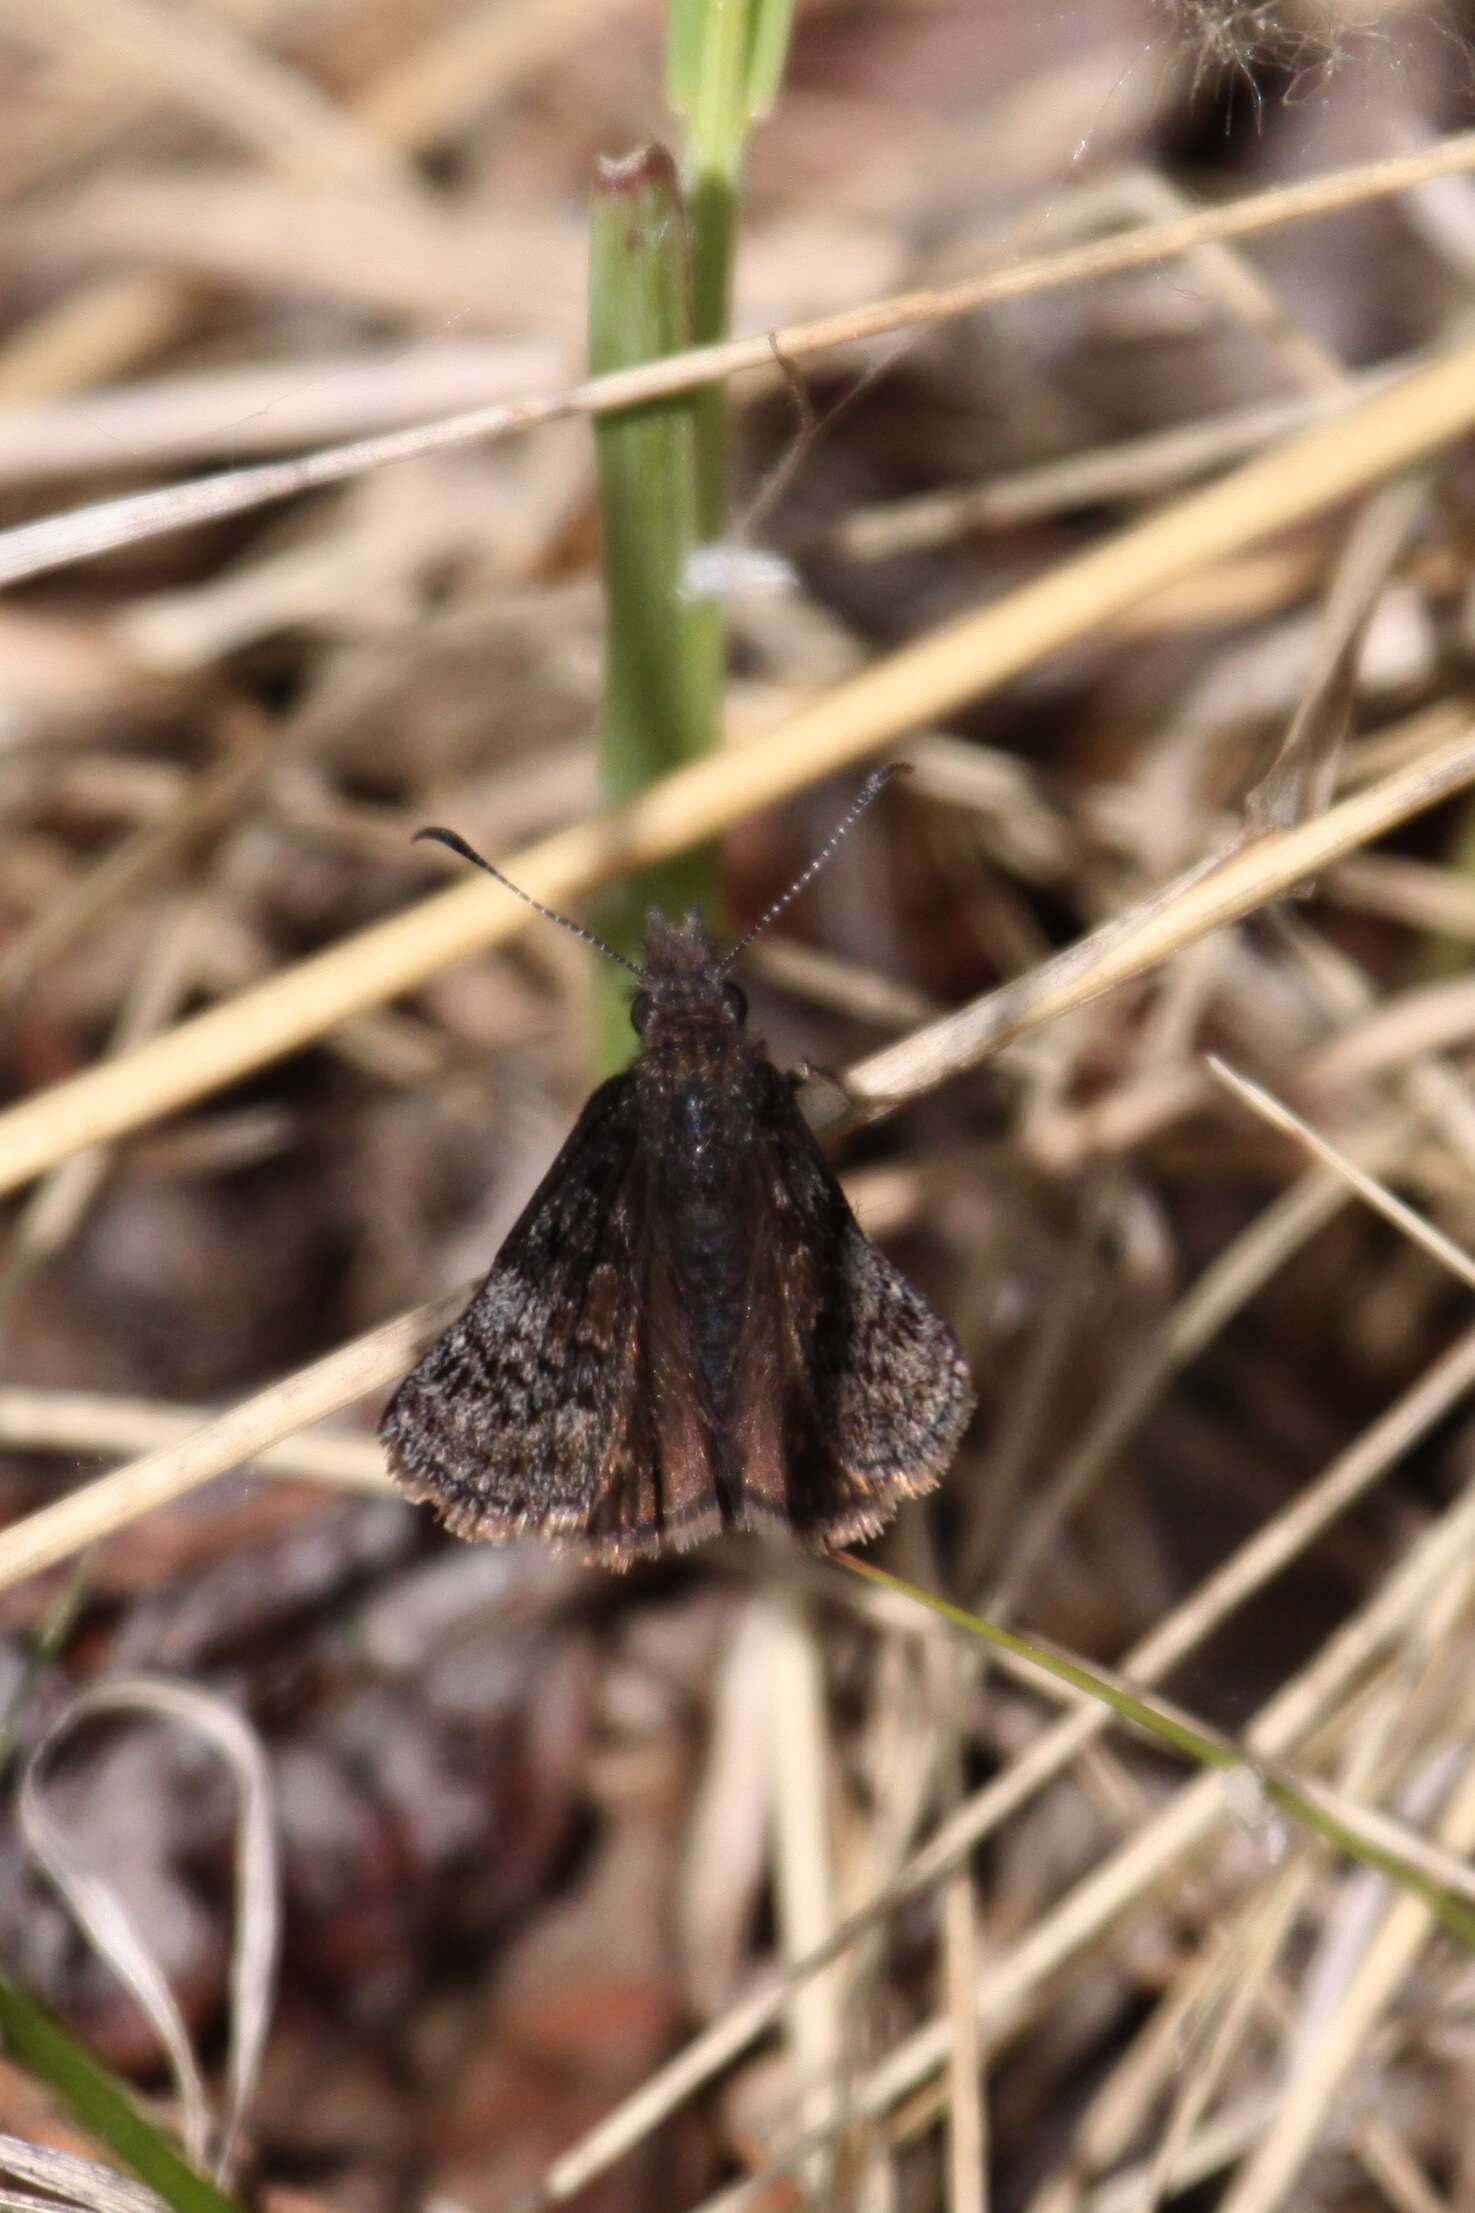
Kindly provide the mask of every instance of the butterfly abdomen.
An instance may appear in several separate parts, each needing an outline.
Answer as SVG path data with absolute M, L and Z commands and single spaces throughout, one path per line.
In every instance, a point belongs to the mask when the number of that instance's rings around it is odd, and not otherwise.
M 731 1088 L 702 1074 L 687 1074 L 673 1095 L 671 1141 L 662 1162 L 665 1231 L 672 1273 L 686 1324 L 698 1398 L 710 1423 L 720 1428 L 731 1416 L 731 1390 L 746 1311 L 749 1239 L 741 1233 L 745 1183 L 745 1147 L 731 1142 Z

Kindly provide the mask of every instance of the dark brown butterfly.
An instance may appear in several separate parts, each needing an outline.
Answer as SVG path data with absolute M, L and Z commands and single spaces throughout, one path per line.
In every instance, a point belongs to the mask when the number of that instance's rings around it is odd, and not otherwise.
M 800 1077 L 778 1071 L 746 1030 L 746 1000 L 726 972 L 750 938 L 722 957 L 695 911 L 676 926 L 652 910 L 631 1015 L 642 1048 L 629 1068 L 598 1087 L 468 1307 L 394 1393 L 380 1425 L 396 1480 L 464 1538 L 506 1539 L 530 1532 L 610 1566 L 728 1529 L 776 1523 L 810 1546 L 833 1546 L 875 1533 L 904 1497 L 931 1489 L 948 1466 L 974 1405 L 969 1375 L 951 1331 L 860 1229 L 794 1098 Z M 822 852 L 757 927 L 763 927 L 808 881 L 890 772 L 875 774 Z M 499 875 L 449 831 L 429 835 Z

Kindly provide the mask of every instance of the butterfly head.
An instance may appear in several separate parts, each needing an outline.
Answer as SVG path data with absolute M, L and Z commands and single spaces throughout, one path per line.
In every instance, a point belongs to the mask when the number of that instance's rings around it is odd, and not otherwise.
M 692 1036 L 693 1032 L 739 1032 L 747 1015 L 746 997 L 738 986 L 724 977 L 718 945 L 703 923 L 699 911 L 694 908 L 677 924 L 654 908 L 648 912 L 642 969 L 643 987 L 632 1000 L 631 1017 L 635 1030 L 647 1047 Z
M 668 1044 L 692 1050 L 742 1036 L 748 1006 L 742 989 L 728 980 L 728 971 L 756 938 L 786 909 L 826 863 L 836 845 L 898 769 L 892 764 L 874 771 L 820 852 L 739 941 L 722 953 L 694 907 L 675 925 L 657 909 L 648 911 L 643 963 L 637 964 L 624 953 L 522 890 L 455 832 L 437 825 L 415 832 L 416 838 L 436 841 L 491 876 L 537 912 L 568 929 L 635 976 L 641 986 L 631 1005 L 633 1027 L 647 1047 Z

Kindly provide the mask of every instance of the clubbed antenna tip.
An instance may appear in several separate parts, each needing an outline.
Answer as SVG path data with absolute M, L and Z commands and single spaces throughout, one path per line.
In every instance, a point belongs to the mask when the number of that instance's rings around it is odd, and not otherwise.
M 624 967 L 642 982 L 648 981 L 644 970 L 589 930 L 529 895 L 453 831 L 443 826 L 431 825 L 415 832 L 412 842 L 433 841 L 441 844 L 464 860 L 483 870 L 540 915 L 558 924 L 592 946 L 606 957 Z

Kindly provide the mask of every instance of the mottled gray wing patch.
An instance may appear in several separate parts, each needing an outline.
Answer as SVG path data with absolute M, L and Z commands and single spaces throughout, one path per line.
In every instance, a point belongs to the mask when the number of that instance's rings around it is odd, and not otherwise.
M 462 1536 L 504 1538 L 526 1531 L 573 1537 L 620 1517 L 621 1469 L 626 1466 L 638 1373 L 635 1348 L 639 1320 L 641 1227 L 646 1197 L 632 1083 L 621 1074 L 598 1088 L 468 1307 L 421 1360 L 391 1398 L 380 1426 L 394 1474 L 410 1496 L 431 1502 L 449 1526 Z
M 738 1452 L 745 1518 L 784 1521 L 809 1542 L 838 1545 L 872 1533 L 890 1518 L 901 1498 L 931 1489 L 947 1469 L 976 1403 L 968 1371 L 951 1329 L 863 1232 L 796 1105 L 788 1078 L 759 1063 L 760 1123 L 767 1137 L 763 1167 L 772 1224 L 768 1263 L 754 1287 L 745 1375 L 735 1401 L 743 1410 Z

